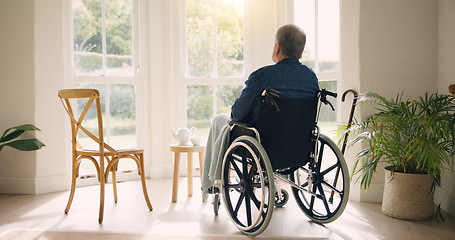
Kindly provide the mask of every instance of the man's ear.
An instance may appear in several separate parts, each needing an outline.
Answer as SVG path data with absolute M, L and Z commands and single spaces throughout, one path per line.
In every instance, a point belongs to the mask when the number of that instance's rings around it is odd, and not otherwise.
M 272 60 L 276 63 L 278 62 L 278 60 L 280 53 L 280 48 L 279 43 L 275 43 L 272 56 Z
M 280 55 L 280 47 L 279 43 L 276 43 L 274 47 L 274 51 L 278 57 L 279 53 Z

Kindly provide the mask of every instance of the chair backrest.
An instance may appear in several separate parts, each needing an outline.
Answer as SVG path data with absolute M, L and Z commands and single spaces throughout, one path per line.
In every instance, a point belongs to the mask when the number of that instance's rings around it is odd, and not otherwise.
M 297 167 L 305 165 L 310 160 L 310 154 L 314 149 L 314 141 L 312 141 L 312 135 L 316 125 L 316 118 L 318 97 L 310 98 L 293 99 L 279 98 L 273 98 L 276 105 L 272 104 L 263 97 L 260 108 L 260 115 L 257 127 L 261 137 L 261 143 L 270 159 L 273 169 L 277 169 L 291 167 Z
M 81 147 L 82 146 L 78 143 L 77 136 L 80 129 L 83 132 L 94 141 L 98 144 L 100 148 L 99 151 L 102 156 L 105 148 L 115 154 L 117 151 L 104 142 L 102 115 L 100 100 L 100 95 L 98 90 L 94 89 L 63 89 L 58 92 L 58 95 L 61 100 L 64 107 L 70 118 L 71 125 L 72 139 L 73 151 Z M 83 126 L 84 119 L 93 103 L 95 103 L 97 120 L 97 127 L 98 137 L 92 132 Z M 74 113 L 71 101 L 71 99 L 88 99 L 86 104 L 78 117 Z

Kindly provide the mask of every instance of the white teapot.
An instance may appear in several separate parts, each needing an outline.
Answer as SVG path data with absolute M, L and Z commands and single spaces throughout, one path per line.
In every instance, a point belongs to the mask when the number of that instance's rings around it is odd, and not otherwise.
M 195 127 L 190 128 L 192 129 L 184 128 L 180 128 L 175 132 L 172 128 L 171 130 L 174 137 L 179 143 L 179 145 L 191 145 L 190 139 L 196 134 L 197 130 Z

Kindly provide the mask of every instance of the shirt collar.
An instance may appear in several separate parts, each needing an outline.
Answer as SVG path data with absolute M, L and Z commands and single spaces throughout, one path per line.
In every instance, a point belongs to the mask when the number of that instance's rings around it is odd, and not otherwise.
M 287 58 L 285 59 L 284 59 L 277 63 L 275 64 L 294 64 L 298 63 L 300 64 L 299 60 L 294 58 Z

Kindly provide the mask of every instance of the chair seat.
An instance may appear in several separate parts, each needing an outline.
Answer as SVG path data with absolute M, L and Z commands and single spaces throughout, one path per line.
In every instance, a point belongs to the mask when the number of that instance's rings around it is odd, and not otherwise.
M 89 148 L 84 148 L 76 150 L 76 154 L 80 155 L 89 156 L 98 156 L 99 154 L 99 148 L 93 147 L 87 147 Z M 114 148 L 120 155 L 139 154 L 143 153 L 144 152 L 143 149 L 135 148 L 120 148 L 114 147 Z M 115 154 L 110 152 L 108 149 L 105 149 L 104 152 L 105 156 L 114 156 Z

